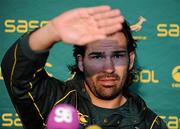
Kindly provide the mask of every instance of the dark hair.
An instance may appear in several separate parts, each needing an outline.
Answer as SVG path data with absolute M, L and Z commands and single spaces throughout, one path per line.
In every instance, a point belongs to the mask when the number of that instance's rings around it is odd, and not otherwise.
M 121 25 L 123 25 L 123 29 L 121 30 L 120 30 L 125 36 L 127 40 L 127 45 L 128 53 L 132 52 L 133 50 L 136 55 L 136 40 L 134 40 L 129 26 L 127 22 L 126 21 Z M 83 56 L 81 57 L 84 57 L 86 48 L 86 46 L 79 46 L 75 45 L 72 47 L 74 47 L 73 51 L 73 55 L 75 59 L 75 64 L 73 65 L 68 66 L 72 74 L 75 73 L 82 76 L 83 78 L 83 73 L 79 70 L 78 66 L 78 62 L 77 55 L 79 54 Z M 126 81 L 126 84 L 125 89 L 128 88 L 128 87 L 132 82 L 136 73 L 136 66 L 135 64 L 129 73 L 128 77 Z

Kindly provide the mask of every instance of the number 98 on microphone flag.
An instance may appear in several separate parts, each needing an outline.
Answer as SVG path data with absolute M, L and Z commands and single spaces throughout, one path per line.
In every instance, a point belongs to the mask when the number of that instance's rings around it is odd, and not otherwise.
M 62 104 L 55 106 L 50 113 L 48 117 L 47 126 L 48 129 L 78 129 L 79 127 L 79 120 L 77 111 L 72 105 L 66 104 Z

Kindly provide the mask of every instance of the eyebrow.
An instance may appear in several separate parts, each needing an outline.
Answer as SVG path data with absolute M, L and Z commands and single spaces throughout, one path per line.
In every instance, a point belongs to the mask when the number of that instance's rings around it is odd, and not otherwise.
M 95 55 L 101 55 L 105 52 L 92 52 L 88 54 L 88 56 Z
M 113 51 L 113 54 L 117 54 L 126 53 L 128 51 L 126 50 L 116 50 L 118 51 Z M 88 54 L 88 56 L 95 55 L 101 55 L 105 53 L 103 52 L 92 52 Z
M 119 51 L 114 51 L 113 54 L 116 54 L 127 53 L 127 50 L 117 50 Z

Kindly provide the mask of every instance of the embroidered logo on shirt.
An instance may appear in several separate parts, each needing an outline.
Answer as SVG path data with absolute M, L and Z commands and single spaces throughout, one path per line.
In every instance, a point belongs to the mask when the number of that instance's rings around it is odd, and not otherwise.
M 78 113 L 80 124 L 85 124 L 83 125 L 87 124 L 88 120 L 87 122 L 88 115 L 84 115 L 78 111 Z

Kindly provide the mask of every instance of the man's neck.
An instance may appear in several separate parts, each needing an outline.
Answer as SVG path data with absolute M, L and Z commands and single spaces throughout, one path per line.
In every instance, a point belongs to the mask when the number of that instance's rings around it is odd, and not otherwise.
M 121 94 L 115 98 L 111 100 L 106 100 L 100 99 L 93 94 L 90 90 L 88 86 L 85 84 L 85 88 L 87 92 L 91 99 L 91 102 L 95 105 L 99 107 L 112 109 L 115 108 L 122 106 L 127 100 L 126 97 L 125 97 L 122 95 Z

